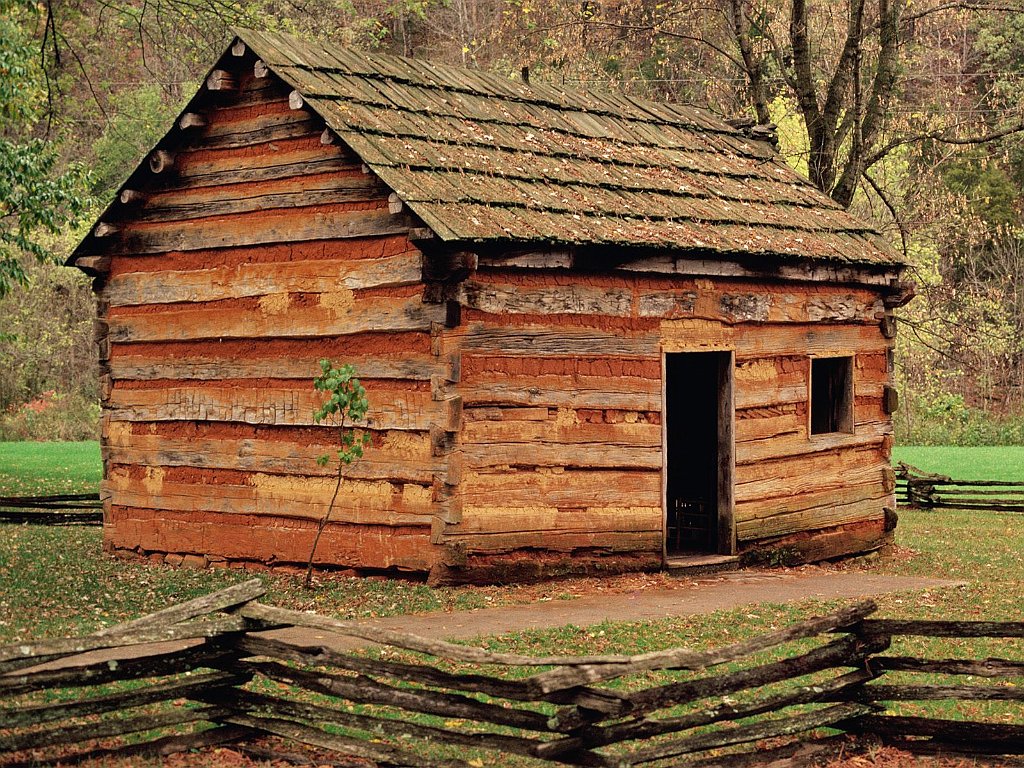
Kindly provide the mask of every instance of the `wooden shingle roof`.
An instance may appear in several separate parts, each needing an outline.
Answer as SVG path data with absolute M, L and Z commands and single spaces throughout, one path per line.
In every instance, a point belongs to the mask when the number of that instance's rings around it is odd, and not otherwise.
M 304 100 L 442 240 L 658 247 L 725 254 L 767 254 L 859 263 L 894 264 L 901 261 L 875 229 L 853 217 L 781 161 L 769 145 L 751 140 L 710 114 L 689 107 L 651 102 L 620 94 L 587 92 L 514 81 L 497 75 L 394 56 L 360 53 L 327 44 L 312 45 L 288 35 L 237 29 L 237 33 L 273 71 L 301 94 Z
M 895 264 L 901 261 L 873 228 L 856 219 L 783 163 L 768 144 L 751 140 L 714 116 L 696 109 L 638 99 L 620 94 L 587 92 L 520 82 L 484 72 L 437 65 L 421 60 L 357 52 L 326 44 L 310 44 L 289 35 L 235 30 L 272 71 L 288 83 L 441 240 L 450 241 L 656 247 L 716 254 L 763 254 L 871 264 Z

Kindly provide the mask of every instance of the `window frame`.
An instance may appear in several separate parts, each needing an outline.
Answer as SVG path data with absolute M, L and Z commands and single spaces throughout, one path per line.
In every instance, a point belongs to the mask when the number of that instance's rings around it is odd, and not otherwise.
M 837 352 L 809 356 L 807 392 L 807 437 L 812 440 L 837 435 L 855 435 L 856 420 L 855 415 L 855 382 L 856 354 Z M 835 423 L 836 429 L 828 431 L 815 431 L 815 404 L 821 399 L 815 397 L 815 373 L 816 363 L 845 360 L 845 373 L 842 390 L 843 397 L 839 399 L 833 397 L 829 403 L 830 413 L 830 421 Z M 819 370 L 819 376 L 823 373 Z

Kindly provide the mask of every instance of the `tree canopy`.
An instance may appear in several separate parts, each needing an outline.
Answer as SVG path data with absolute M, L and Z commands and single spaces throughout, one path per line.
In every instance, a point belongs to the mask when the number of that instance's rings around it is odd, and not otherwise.
M 40 260 L 52 259 L 52 253 L 39 238 L 40 233 L 56 235 L 66 226 L 77 223 L 89 205 L 85 187 L 87 176 L 80 164 L 63 162 L 40 123 L 46 116 L 47 93 L 34 30 L 42 22 L 38 8 L 26 0 L 0 0 L 0 125 L 4 126 L 0 132 L 0 297 L 9 292 L 12 284 L 26 282 L 22 254 L 28 254 Z
M 781 0 L 673 0 L 316 0 L 243 3 L 232 0 L 75 0 L 37 5 L 28 0 L 0 0 L 0 295 L 25 278 L 25 260 L 57 260 L 72 243 L 75 224 L 95 212 L 161 134 L 238 24 L 289 31 L 315 39 L 503 72 L 512 78 L 529 66 L 532 81 L 614 90 L 705 107 L 727 118 L 777 126 L 780 151 L 825 193 L 881 226 L 913 263 L 923 297 L 907 310 L 901 344 L 905 385 L 933 403 L 952 392 L 976 408 L 1024 407 L 1024 221 L 1020 189 L 1024 181 L 1024 102 L 1019 97 L 1024 70 L 1024 11 L 997 0 Z

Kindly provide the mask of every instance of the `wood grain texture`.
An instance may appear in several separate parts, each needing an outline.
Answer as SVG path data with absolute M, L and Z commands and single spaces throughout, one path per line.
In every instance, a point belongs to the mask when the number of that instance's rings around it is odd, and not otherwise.
M 551 355 L 560 356 L 576 354 L 597 355 L 620 355 L 657 357 L 659 353 L 659 335 L 655 332 L 623 333 L 598 329 L 571 327 L 553 327 L 532 323 L 514 326 L 498 326 L 480 321 L 472 321 L 452 333 L 452 342 L 467 352 L 489 352 L 507 354 Z
M 315 424 L 313 413 L 323 402 L 324 396 L 304 382 L 297 382 L 293 388 L 263 386 L 256 388 L 174 385 L 157 388 L 135 389 L 114 388 L 107 409 L 112 421 L 216 421 L 271 425 L 306 426 Z M 373 407 L 361 425 L 374 430 L 429 430 L 432 423 L 443 417 L 444 412 L 427 391 L 377 391 L 374 397 Z
M 896 270 L 839 265 L 774 265 L 768 266 L 724 259 L 697 259 L 666 255 L 629 260 L 618 268 L 624 271 L 689 276 L 695 275 L 724 278 L 760 278 L 770 280 L 790 280 L 798 282 L 831 283 L 847 283 L 886 287 L 899 276 Z
M 632 314 L 633 294 L 629 287 L 614 289 L 581 285 L 556 285 L 523 288 L 516 286 L 495 285 L 471 280 L 461 284 L 457 299 L 468 307 L 495 314 L 577 314 L 627 317 Z
M 322 180 L 304 179 L 305 184 L 299 186 L 289 179 L 268 189 L 265 182 L 252 189 L 253 185 L 237 184 L 183 191 L 176 193 L 150 197 L 132 220 L 145 223 L 178 222 L 215 217 L 222 217 L 274 209 L 300 208 L 347 203 L 372 201 L 387 196 L 386 188 L 368 177 L 341 176 Z
M 884 475 L 889 466 L 877 451 L 848 451 L 838 455 L 816 457 L 812 459 L 800 456 L 773 463 L 775 469 L 768 478 L 745 481 L 741 474 L 736 485 L 736 500 L 738 504 L 754 501 L 777 500 L 817 491 L 825 492 L 838 491 L 847 486 L 869 484 L 880 489 L 884 486 Z
M 232 146 L 208 146 L 198 142 L 198 147 L 181 149 L 176 156 L 176 172 L 173 178 L 164 180 L 159 189 L 177 189 L 272 180 L 333 171 L 351 172 L 359 170 L 361 163 L 357 156 L 340 146 L 324 146 L 319 144 L 319 133 L 312 125 L 309 130 L 291 139 L 272 141 L 250 141 Z M 210 130 L 216 131 L 219 124 L 217 113 L 213 111 Z M 306 116 L 292 116 L 299 120 L 309 120 Z M 233 133 L 233 129 L 225 128 L 225 134 Z M 275 111 L 270 114 L 281 115 Z
M 381 259 L 354 260 L 324 260 L 245 264 L 212 267 L 208 269 L 128 273 L 110 277 L 105 288 L 105 296 L 112 306 L 206 302 L 234 298 L 293 293 L 329 294 L 336 291 L 417 284 L 421 277 L 421 253 L 411 252 Z
M 835 503 L 825 500 L 820 505 L 801 510 L 773 515 L 769 517 L 737 520 L 737 536 L 741 544 L 799 532 L 864 521 L 881 521 L 884 516 L 883 507 L 888 504 L 889 496 L 880 496 L 873 498 L 864 498 L 846 503 Z
M 290 210 L 285 208 L 248 214 L 236 214 L 229 218 L 192 218 L 187 227 L 178 222 L 152 223 L 144 225 L 133 222 L 105 252 L 110 255 L 125 254 L 144 254 L 261 244 L 391 235 L 409 232 L 411 221 L 407 216 L 389 214 L 388 210 L 333 210 L 326 206 L 310 206 L 305 209 Z
M 496 506 L 465 506 L 463 512 L 463 519 L 458 528 L 458 534 L 498 534 L 562 532 L 568 534 L 589 534 L 622 532 L 635 533 L 661 533 L 661 506 L 593 507 L 582 509 L 563 510 L 538 506 L 524 507 Z
M 569 281 L 563 273 L 525 275 L 511 271 L 482 269 L 461 285 L 455 297 L 467 307 L 496 315 L 520 314 L 535 315 L 589 315 L 672 319 L 691 318 L 724 323 L 730 325 L 749 322 L 792 323 L 837 323 L 877 324 L 885 310 L 877 292 L 859 289 L 788 284 L 774 281 L 769 285 L 747 281 L 713 281 L 705 279 L 645 280 L 609 274 L 576 275 Z
M 883 352 L 891 346 L 891 341 L 883 338 L 877 326 L 830 323 L 775 323 L 759 325 L 756 333 L 739 326 L 703 319 L 664 320 L 660 327 L 660 335 L 666 351 L 700 351 L 704 349 L 735 349 L 738 363 L 749 358 L 778 357 L 797 354 L 804 355 L 853 354 Z
M 640 471 L 537 468 L 508 471 L 503 468 L 466 470 L 458 490 L 460 499 L 465 506 L 487 506 L 499 500 L 505 505 L 523 507 L 537 506 L 561 509 L 596 507 L 661 506 L 661 478 L 658 470 Z
M 492 553 L 509 552 L 525 549 L 533 549 L 555 552 L 570 552 L 574 550 L 596 548 L 609 552 L 652 552 L 661 550 L 662 531 L 636 533 L 617 531 L 600 532 L 586 531 L 580 532 L 557 530 L 536 531 L 502 534 L 468 534 L 455 533 L 445 537 L 445 542 L 456 543 L 468 553 Z
M 869 446 L 881 448 L 884 437 L 892 434 L 892 422 L 877 422 L 857 425 L 855 433 L 832 433 L 812 436 L 811 440 L 801 436 L 787 436 L 777 439 L 756 440 L 738 444 L 736 460 L 738 465 L 750 464 L 776 458 L 795 456 L 857 448 Z
M 660 447 L 662 442 L 661 424 L 635 423 L 580 423 L 574 412 L 565 409 L 560 413 L 567 414 L 561 419 L 557 417 L 543 420 L 517 421 L 510 420 L 492 421 L 467 421 L 461 432 L 461 441 L 464 445 L 500 443 L 546 443 L 591 445 L 596 444 L 610 444 L 622 446 L 625 451 L 631 447 Z
M 786 496 L 777 496 L 773 498 L 748 499 L 736 504 L 736 519 L 751 522 L 772 517 L 832 506 L 839 506 L 882 497 L 885 493 L 878 480 L 879 473 L 873 473 L 866 477 L 852 478 L 851 481 L 838 487 L 827 487 L 810 491 L 796 492 Z
M 458 388 L 468 405 L 504 405 L 529 406 L 540 405 L 557 408 L 616 409 L 635 411 L 660 411 L 660 381 L 637 377 L 535 376 L 516 377 L 499 374 L 481 374 L 465 378 Z
M 282 112 L 269 109 L 254 116 L 238 118 L 224 111 L 216 111 L 212 113 L 213 120 L 208 122 L 206 126 L 185 139 L 186 146 L 209 148 L 237 148 L 290 139 L 313 134 L 317 129 L 319 121 L 308 115 L 291 112 Z
M 246 485 L 171 482 L 161 478 L 163 470 L 150 467 L 145 478 L 135 479 L 127 476 L 126 467 L 114 468 L 104 486 L 111 494 L 113 502 L 121 506 L 194 512 L 292 517 L 318 520 L 327 514 L 335 484 L 334 478 L 272 475 L 253 472 Z M 430 487 L 413 484 L 349 479 L 344 481 L 330 518 L 333 522 L 382 525 L 428 525 L 435 512 Z
M 165 466 L 236 470 L 286 475 L 329 477 L 334 475 L 334 469 L 316 465 L 316 457 L 337 449 L 327 434 L 321 443 L 277 441 L 261 438 L 243 439 L 171 438 L 158 435 L 134 434 L 119 434 L 107 442 L 109 463 L 157 467 Z M 385 437 L 382 445 L 367 451 L 363 459 L 352 464 L 345 474 L 351 479 L 384 480 L 429 484 L 435 476 L 445 477 L 447 462 L 432 456 L 429 435 L 417 433 L 395 433 Z
M 187 379 L 203 381 L 225 379 L 311 379 L 318 371 L 316 341 L 311 339 L 310 355 L 306 357 L 279 356 L 246 358 L 242 357 L 224 357 L 213 354 L 175 356 L 169 353 L 142 355 L 124 354 L 119 351 L 110 362 L 111 375 L 118 380 Z M 417 356 L 411 353 L 400 357 L 385 355 L 372 356 L 367 354 L 346 356 L 345 362 L 353 365 L 360 377 L 368 379 L 390 379 L 416 381 L 429 381 L 434 377 L 451 375 L 451 363 L 426 354 Z
M 533 442 L 516 442 L 508 443 L 491 442 L 483 444 L 464 444 L 461 452 L 468 467 L 562 467 L 659 469 L 663 463 L 661 446 L 638 446 L 634 444 L 592 443 L 585 445 L 560 442 L 545 443 Z
M 173 309 L 136 315 L 119 315 L 112 312 L 110 319 L 110 337 L 112 342 L 161 341 L 232 338 L 298 338 L 395 331 L 430 331 L 431 323 L 444 321 L 444 306 L 424 304 L 418 295 L 402 299 L 386 298 L 354 298 L 347 291 L 318 294 L 317 306 L 294 306 L 289 294 L 269 294 L 261 307 L 245 311 L 199 306 L 187 309 Z
M 262 562 L 305 564 L 316 525 L 315 521 L 298 518 L 154 510 L 114 506 L 107 542 L 115 548 L 141 548 L 147 551 L 182 553 L 212 554 L 226 559 Z M 316 554 L 316 563 L 344 567 L 389 568 L 398 567 L 410 570 L 427 570 L 433 565 L 438 549 L 429 544 L 430 526 L 392 526 L 334 523 L 326 527 Z

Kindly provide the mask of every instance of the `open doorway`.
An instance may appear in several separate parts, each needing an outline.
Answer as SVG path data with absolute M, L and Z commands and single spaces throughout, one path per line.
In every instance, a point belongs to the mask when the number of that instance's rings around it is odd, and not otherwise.
M 665 387 L 666 557 L 693 554 L 730 554 L 735 550 L 733 528 L 733 439 L 732 352 L 685 352 L 665 354 Z

